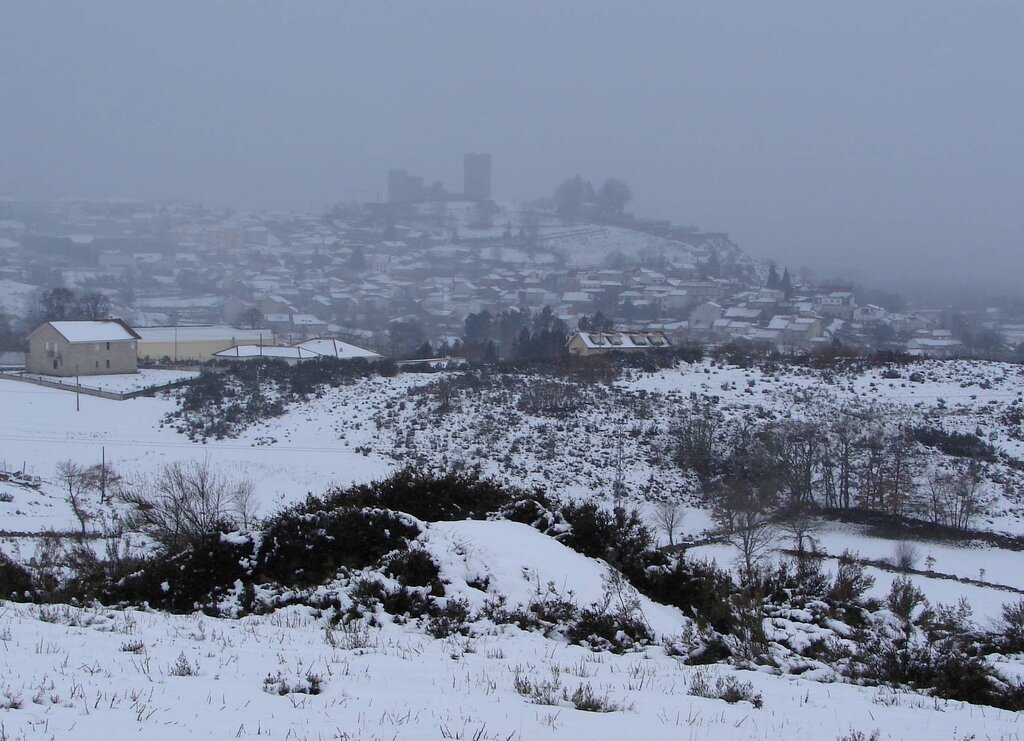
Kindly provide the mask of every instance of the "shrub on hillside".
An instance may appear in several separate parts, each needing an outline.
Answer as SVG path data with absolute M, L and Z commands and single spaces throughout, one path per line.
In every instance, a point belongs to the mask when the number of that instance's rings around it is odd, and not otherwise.
M 255 554 L 255 542 L 250 534 L 213 532 L 200 537 L 179 553 L 145 560 L 138 563 L 132 573 L 108 584 L 98 596 L 102 602 L 113 603 L 148 604 L 152 607 L 178 613 L 186 613 L 201 610 L 210 614 L 219 614 L 218 603 L 233 591 L 237 582 L 249 580 L 249 566 Z M 251 598 L 244 593 L 239 607 L 243 612 L 251 608 Z
M 418 470 L 410 467 L 397 472 L 386 479 L 368 484 L 329 491 L 322 499 L 313 498 L 311 506 L 328 509 L 339 506 L 360 507 L 378 507 L 407 513 L 425 521 L 447 521 L 467 519 L 484 519 L 519 500 L 529 497 L 526 493 L 503 485 L 481 475 L 478 470 L 461 468 L 442 473 Z
M 128 526 L 146 532 L 168 553 L 177 553 L 214 532 L 231 530 L 251 525 L 254 506 L 252 483 L 244 479 L 234 479 L 210 464 L 209 460 L 194 460 L 176 461 L 162 466 L 153 478 L 140 481 L 133 486 L 123 481 L 117 492 L 118 498 L 132 508 L 127 519 Z
M 648 626 L 641 616 L 632 612 L 609 610 L 598 605 L 581 609 L 578 617 L 569 624 L 566 636 L 571 642 L 585 645 L 596 651 L 610 651 L 617 654 L 650 644 L 654 638 Z
M 258 554 L 256 572 L 259 579 L 273 581 L 284 586 L 300 587 L 320 584 L 334 577 L 342 567 L 357 570 L 374 565 L 386 554 L 406 547 L 409 541 L 419 536 L 421 530 L 410 518 L 392 511 L 344 506 L 308 511 L 312 503 L 308 502 L 293 509 L 284 511 L 271 520 L 266 528 Z
M 1024 598 L 1015 603 L 1003 604 L 1001 612 L 1001 619 L 997 629 L 998 633 L 1000 650 L 1006 653 L 1017 653 L 1024 652 Z
M 518 498 L 503 506 L 498 514 L 503 519 L 528 525 L 533 528 L 553 537 L 568 530 L 569 526 L 562 514 L 548 498 L 544 493 L 537 491 L 532 493 L 526 498 Z
M 389 555 L 383 562 L 383 571 L 404 586 L 409 587 L 421 587 L 432 586 L 439 581 L 440 571 L 438 564 L 428 552 L 420 548 L 414 548 Z
M 754 708 L 759 709 L 763 707 L 763 698 L 761 694 L 755 692 L 752 683 L 742 681 L 733 676 L 724 676 L 720 675 L 712 682 L 706 671 L 697 671 L 691 679 L 689 689 L 690 695 L 711 699 L 720 699 L 732 704 L 742 701 L 750 702 Z
M 391 360 L 372 364 L 361 359 L 345 360 L 322 358 L 307 361 L 291 366 L 281 359 L 261 358 L 241 363 L 229 363 L 216 370 L 208 368 L 182 389 L 180 409 L 167 415 L 166 420 L 194 439 L 235 437 L 251 423 L 281 415 L 292 401 L 320 393 L 325 387 L 336 387 L 373 374 L 394 375 L 397 368 Z
M 987 660 L 968 654 L 967 647 L 957 641 L 928 644 L 910 644 L 899 640 L 895 641 L 880 639 L 862 645 L 855 660 L 854 677 L 862 681 L 875 682 L 886 685 L 910 687 L 943 698 L 1017 711 L 1024 708 L 1024 687 L 1001 676 Z
M 0 597 L 21 600 L 32 599 L 35 590 L 32 577 L 24 567 L 12 561 L 4 554 L 0 552 Z
M 917 427 L 912 430 L 912 435 L 917 442 L 925 446 L 937 449 L 947 455 L 991 462 L 995 460 L 995 448 L 976 434 L 972 433 L 964 433 L 950 432 L 934 427 Z
M 681 555 L 675 557 L 671 564 L 650 569 L 639 588 L 645 595 L 656 601 L 678 607 L 695 620 L 702 627 L 707 627 L 726 635 L 733 630 L 736 623 L 730 600 L 737 589 L 729 573 L 713 563 L 700 561 L 688 561 Z
M 666 563 L 666 558 L 652 548 L 654 541 L 651 533 L 636 510 L 628 510 L 617 506 L 610 512 L 592 501 L 579 504 L 570 504 L 562 508 L 561 513 L 571 529 L 558 539 L 565 545 L 587 556 L 604 559 L 617 568 L 632 581 L 641 581 L 648 567 Z
M 831 600 L 840 604 L 850 604 L 858 601 L 874 584 L 874 577 L 866 573 L 865 568 L 848 549 L 842 553 L 839 559 L 836 574 L 828 596 Z

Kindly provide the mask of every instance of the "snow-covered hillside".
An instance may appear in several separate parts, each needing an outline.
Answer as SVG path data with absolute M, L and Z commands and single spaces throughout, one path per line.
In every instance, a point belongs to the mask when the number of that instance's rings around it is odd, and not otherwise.
M 382 614 L 380 626 L 357 623 L 332 627 L 319 610 L 287 606 L 270 614 L 231 620 L 145 611 L 0 603 L 0 641 L 3 645 L 0 720 L 5 738 L 208 738 L 383 739 L 449 738 L 508 739 L 566 738 L 723 739 L 862 738 L 878 730 L 880 739 L 1013 739 L 1019 732 L 1018 714 L 884 689 L 825 683 L 793 676 L 781 677 L 722 666 L 686 666 L 659 647 L 621 655 L 597 652 L 508 626 L 480 626 L 469 635 L 434 640 L 413 627 L 397 625 Z M 525 526 L 512 523 L 473 522 L 432 525 L 425 537 L 459 594 L 473 591 L 459 575 L 493 577 L 492 588 L 524 600 L 544 579 L 583 599 L 598 598 L 606 565 L 571 552 Z M 695 689 L 721 680 L 747 688 L 760 707 L 693 695 Z M 679 627 L 681 619 L 665 608 L 643 603 L 645 616 L 662 631 Z
M 720 264 L 738 266 L 741 273 L 755 275 L 758 267 L 751 258 L 722 236 L 707 237 L 695 231 L 688 242 L 654 235 L 637 229 L 579 221 L 565 220 L 527 205 L 504 202 L 495 203 L 491 209 L 469 200 L 418 204 L 415 216 L 410 221 L 409 229 L 438 233 L 450 230 L 461 238 L 479 243 L 486 258 L 535 265 L 555 261 L 579 268 L 594 268 L 603 266 L 610 256 L 617 254 L 632 260 L 663 259 L 672 264 L 698 266 L 714 253 Z
M 40 289 L 31 285 L 7 279 L 0 279 L 0 314 L 7 314 L 17 317 L 25 316 L 29 310 L 29 306 L 32 296 Z
M 186 701 L 194 711 L 186 727 L 215 737 L 257 735 L 354 738 L 410 737 L 523 738 L 641 735 L 651 738 L 836 738 L 879 729 L 883 738 L 1014 738 L 1016 715 L 887 690 L 819 682 L 824 674 L 769 676 L 718 665 L 704 669 L 683 665 L 658 644 L 621 656 L 566 644 L 563 639 L 476 620 L 469 635 L 432 639 L 415 623 L 398 624 L 382 614 L 378 625 L 326 631 L 329 615 L 296 606 L 238 620 L 3 603 L 0 619 L 7 668 L 0 689 L 15 708 L 0 714 L 9 738 L 139 731 L 150 737 L 178 738 L 185 726 L 175 708 Z M 153 475 L 168 462 L 202 458 L 234 477 L 249 477 L 264 515 L 333 486 L 378 479 L 403 466 L 439 467 L 470 463 L 505 483 L 541 488 L 562 500 L 596 500 L 610 505 L 617 471 L 622 471 L 628 503 L 639 507 L 659 538 L 658 502 L 676 499 L 683 503 L 680 537 L 702 541 L 687 554 L 732 567 L 736 548 L 705 537 L 714 527 L 694 473 L 675 462 L 676 428 L 698 406 L 710 403 L 722 419 L 723 434 L 753 423 L 825 422 L 852 411 L 895 427 L 929 426 L 974 435 L 996 452 L 983 469 L 983 507 L 973 527 L 1014 537 L 1023 534 L 1020 459 L 1024 455 L 1021 413 L 1024 373 L 1018 365 L 953 361 L 839 371 L 790 366 L 743 368 L 706 360 L 654 373 L 635 373 L 613 384 L 581 384 L 557 378 L 445 374 L 363 378 L 290 404 L 283 415 L 248 427 L 236 438 L 190 442 L 167 416 L 178 407 L 179 393 L 119 402 L 84 396 L 76 412 L 74 394 L 0 380 L 2 468 L 43 477 L 39 490 L 0 481 L 1 550 L 23 563 L 39 556 L 43 531 L 75 532 L 81 526 L 55 474 L 58 461 L 107 462 L 129 480 Z M 427 522 L 420 543 L 440 565 L 448 594 L 479 611 L 500 594 L 510 607 L 525 604 L 545 590 L 571 595 L 582 605 L 607 597 L 609 566 L 575 552 L 529 527 L 511 522 Z M 933 605 L 969 601 L 976 626 L 989 626 L 1024 590 L 1017 566 L 1024 563 L 1011 538 L 1006 544 L 921 541 L 912 580 Z M 898 542 L 858 524 L 820 523 L 813 535 L 826 574 L 835 574 L 842 551 L 859 553 L 875 582 L 868 594 L 883 599 L 898 575 L 890 565 Z M 751 682 L 765 700 L 762 708 L 691 696 L 690 684 L 701 671 Z M 653 633 L 662 638 L 687 631 L 688 618 L 677 609 L 639 597 L 640 608 Z M 616 712 L 594 713 L 577 710 L 571 698 L 584 684 Z M 939 451 L 921 447 L 923 476 L 949 462 Z M 1006 656 L 997 665 L 1010 678 L 1024 674 L 1019 657 Z M 532 704 L 539 687 L 558 700 L 557 706 Z M 309 675 L 319 676 L 323 692 L 307 695 Z M 795 615 L 783 631 L 809 630 Z M 773 559 L 792 543 L 780 534 Z M 97 513 L 108 506 L 94 498 L 88 505 Z

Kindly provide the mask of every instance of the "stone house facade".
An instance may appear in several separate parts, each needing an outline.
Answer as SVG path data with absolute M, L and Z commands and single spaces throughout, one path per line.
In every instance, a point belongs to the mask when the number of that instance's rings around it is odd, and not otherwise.
M 28 337 L 29 349 L 26 360 L 26 372 L 55 376 L 100 375 L 134 373 L 138 371 L 137 350 L 138 334 L 120 320 L 104 320 L 100 321 L 58 321 L 45 323 L 34 330 Z

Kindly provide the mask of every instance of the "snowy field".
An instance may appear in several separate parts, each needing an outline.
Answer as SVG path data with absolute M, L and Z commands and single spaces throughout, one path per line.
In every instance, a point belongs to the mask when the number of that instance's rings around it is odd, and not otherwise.
M 32 298 L 40 289 L 35 286 L 6 279 L 0 279 L 0 313 L 16 316 L 22 316 L 27 312 Z
M 668 738 L 719 739 L 832 738 L 879 729 L 881 738 L 1021 739 L 1019 715 L 904 693 L 713 667 L 705 671 L 749 680 L 764 697 L 763 709 L 691 696 L 687 687 L 699 668 L 682 665 L 658 647 L 620 656 L 590 651 L 508 626 L 479 627 L 468 637 L 434 640 L 413 626 L 384 625 L 325 642 L 326 619 L 303 607 L 234 620 L 97 609 L 47 608 L 0 603 L 1 701 L 22 706 L 0 712 L 7 739 L 140 734 L 152 738 L 269 736 L 279 738 Z M 43 478 L 40 490 L 0 482 L 0 550 L 26 561 L 36 545 L 25 534 L 76 530 L 79 526 L 56 479 L 56 464 L 66 459 L 93 466 L 102 458 L 128 479 L 151 475 L 168 462 L 205 458 L 231 476 L 251 479 L 262 514 L 330 487 L 381 478 L 403 465 L 475 464 L 503 481 L 542 488 L 561 498 L 595 498 L 610 505 L 619 441 L 628 495 L 665 543 L 656 523 L 657 502 L 670 494 L 683 496 L 681 536 L 701 540 L 714 524 L 694 492 L 692 479 L 670 460 L 672 424 L 697 399 L 711 399 L 727 418 L 824 419 L 851 405 L 867 405 L 890 419 L 936 422 L 951 430 L 982 431 L 990 445 L 1014 457 L 1024 452 L 1019 430 L 1005 420 L 1023 394 L 1024 374 L 1018 365 L 924 362 L 886 379 L 879 370 L 825 378 L 818 372 L 792 369 L 771 373 L 704 362 L 601 386 L 569 416 L 543 416 L 524 409 L 516 384 L 457 392 L 443 406 L 432 385 L 460 376 L 452 374 L 367 378 L 291 405 L 283 416 L 251 426 L 235 439 L 192 442 L 164 419 L 179 404 L 175 392 L 122 402 L 83 396 L 77 413 L 73 393 L 0 380 L 0 466 Z M 568 550 L 528 528 L 506 522 L 429 525 L 425 542 L 442 563 L 452 593 L 477 607 L 486 596 L 468 584 L 485 574 L 495 592 L 521 604 L 546 583 L 583 601 L 599 598 L 605 566 Z M 933 604 L 969 600 L 977 624 L 987 625 L 1021 595 L 998 586 L 1024 590 L 1024 552 L 967 544 L 920 542 L 918 569 L 928 557 L 935 574 L 911 576 Z M 845 549 L 873 560 L 892 559 L 897 543 L 856 525 L 826 524 L 813 533 L 828 572 Z M 584 683 L 619 710 L 609 713 L 582 712 L 569 704 L 536 705 L 516 691 L 516 677 L 557 683 L 570 694 Z M 978 528 L 1015 534 L 1024 532 L 1017 488 L 996 486 Z M 671 635 L 685 623 L 678 610 L 641 600 L 645 618 L 658 635 Z M 693 547 L 690 556 L 735 565 L 736 548 L 719 544 Z M 296 687 L 311 673 L 323 679 L 322 694 L 276 693 L 278 674 Z M 873 596 L 883 597 L 898 573 L 869 566 Z M 1013 657 L 999 667 L 1015 677 L 1022 669 Z M 181 658 L 197 672 L 182 675 L 172 669 Z M 988 583 L 979 586 L 939 577 L 938 573 Z M 777 548 L 793 547 L 780 535 Z
M 42 374 L 21 374 L 27 377 L 50 382 L 74 385 L 80 384 L 82 388 L 118 393 L 128 393 L 153 388 L 158 388 L 166 385 L 183 381 L 196 377 L 199 372 L 156 369 L 140 369 L 137 373 L 74 377 L 58 376 L 50 376 Z
M 329 409 L 317 410 L 318 418 L 310 417 L 310 410 L 298 410 L 271 424 L 254 428 L 238 439 L 195 444 L 163 423 L 164 416 L 176 408 L 176 401 L 165 394 L 157 397 L 116 401 L 83 395 L 80 399 L 81 411 L 76 412 L 75 393 L 0 379 L 0 456 L 8 470 L 22 470 L 50 482 L 43 490 L 57 503 L 61 494 L 52 487 L 57 462 L 68 459 L 87 466 L 99 463 L 105 450 L 108 464 L 127 478 L 152 474 L 166 463 L 204 457 L 233 476 L 252 479 L 263 511 L 269 512 L 284 502 L 294 502 L 312 491 L 321 492 L 330 485 L 372 480 L 385 475 L 395 465 L 378 454 L 362 454 L 354 449 L 364 441 L 359 409 L 362 403 L 354 399 L 329 414 Z M 334 412 L 352 421 L 355 433 L 344 439 L 332 431 Z M 22 522 L 7 520 L 5 529 L 26 530 Z M 20 508 L 31 519 L 34 508 L 27 505 Z M 361 390 L 373 391 L 373 380 Z M 410 376 L 414 382 L 424 377 Z M 352 386 L 339 391 L 353 391 Z
M 269 615 L 230 620 L 136 611 L 0 603 L 0 666 L 0 723 L 8 739 L 126 737 L 177 739 L 184 737 L 310 739 L 591 739 L 602 738 L 685 739 L 836 739 L 857 731 L 883 739 L 1019 739 L 1023 731 L 1019 714 L 882 689 L 830 683 L 717 667 L 685 666 L 656 646 L 641 653 L 597 653 L 507 626 L 479 625 L 471 635 L 435 640 L 380 613 L 381 626 L 330 627 L 326 619 L 307 607 L 284 608 Z M 582 601 L 599 599 L 605 564 L 572 552 L 525 526 L 503 521 L 431 525 L 424 539 L 456 596 L 472 596 L 467 578 L 491 577 L 490 591 L 506 594 L 512 603 L 527 600 L 538 582 L 562 585 Z M 692 696 L 690 685 L 698 675 L 735 678 L 761 696 L 763 707 Z M 644 602 L 641 609 L 657 632 L 671 632 L 682 624 L 678 611 Z M 604 712 L 578 710 L 570 700 L 578 690 L 597 698 Z M 541 705 L 522 689 L 524 682 L 548 687 L 552 699 Z
M 733 675 L 750 682 L 763 697 L 763 709 L 688 695 L 689 682 L 701 669 L 683 665 L 655 650 L 643 655 L 598 654 L 515 631 L 442 642 L 393 627 L 366 630 L 354 640 L 358 649 L 327 646 L 324 626 L 305 609 L 287 609 L 266 617 L 249 617 L 234 621 L 128 611 L 33 607 L 3 603 L 0 607 L 0 635 L 3 645 L 0 704 L 21 703 L 18 709 L 0 710 L 5 735 L 8 739 L 117 738 L 436 739 L 704 739 L 745 741 L 756 739 L 836 739 L 856 731 L 880 731 L 879 739 L 1020 739 L 1024 733 L 1019 714 L 882 690 L 712 667 L 710 676 Z M 538 681 L 557 681 L 570 693 L 584 684 L 623 710 L 602 713 L 530 703 L 515 690 L 516 675 Z M 321 694 L 277 694 L 277 675 L 298 686 L 311 674 L 321 677 Z M 182 659 L 194 674 L 179 675 Z

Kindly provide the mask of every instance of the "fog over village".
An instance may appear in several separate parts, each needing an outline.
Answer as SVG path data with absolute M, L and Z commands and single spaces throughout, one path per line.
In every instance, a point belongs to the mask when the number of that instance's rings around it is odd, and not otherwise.
M 1024 700 L 1024 521 L 1024 83 L 1024 7 L 1004 1 L 700 6 L 671 2 L 373 3 L 36 3 L 15 1 L 0 8 L 0 545 L 0 738 L 381 738 L 1018 739 Z

